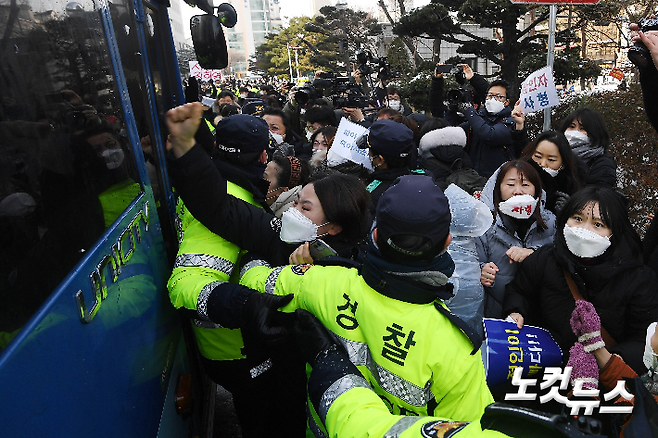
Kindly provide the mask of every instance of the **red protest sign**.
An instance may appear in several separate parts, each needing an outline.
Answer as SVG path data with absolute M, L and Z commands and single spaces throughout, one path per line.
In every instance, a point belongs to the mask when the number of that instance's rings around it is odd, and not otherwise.
M 617 68 L 614 68 L 610 71 L 609 76 L 610 76 L 621 81 L 622 80 L 624 79 L 624 74 L 621 70 Z

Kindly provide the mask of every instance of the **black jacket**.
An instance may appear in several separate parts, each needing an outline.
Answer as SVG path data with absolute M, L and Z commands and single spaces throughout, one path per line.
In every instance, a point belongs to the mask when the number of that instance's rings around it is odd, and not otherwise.
M 374 215 L 380 197 L 393 183 L 399 176 L 407 175 L 411 173 L 409 168 L 405 167 L 404 168 L 386 169 L 377 169 L 371 174 L 366 182 L 366 189 L 370 192 L 371 198 L 370 212 Z
M 520 265 L 514 280 L 507 285 L 503 308 L 504 316 L 516 311 L 524 316 L 525 324 L 543 327 L 549 330 L 561 348 L 566 364 L 569 349 L 577 340 L 571 328 L 570 319 L 575 306 L 575 301 L 564 276 L 563 269 L 569 272 L 583 297 L 592 303 L 600 317 L 602 324 L 617 343 L 615 347 L 609 347 L 610 352 L 619 354 L 639 375 L 645 372 L 642 360 L 647 327 L 653 322 L 658 320 L 658 303 L 657 278 L 654 272 L 643 264 L 640 254 L 634 253 L 626 239 L 616 243 L 602 257 L 598 264 L 586 266 L 579 258 L 572 255 L 567 248 L 562 233 L 557 233 L 554 244 L 544 246 L 529 256 Z
M 616 163 L 613 156 L 606 154 L 591 159 L 586 162 L 587 174 L 587 179 L 586 184 L 610 188 L 614 190 L 616 186 Z
M 273 266 L 287 265 L 290 254 L 300 245 L 284 243 L 279 236 L 281 221 L 268 209 L 260 208 L 227 194 L 226 185 L 228 166 L 233 167 L 218 160 L 213 160 L 196 144 L 190 151 L 180 158 L 170 163 L 169 168 L 174 186 L 191 214 L 211 231 L 245 250 L 259 253 Z M 343 257 L 350 258 L 356 243 L 343 241 L 339 236 L 326 236 L 322 239 Z M 234 181 L 244 187 L 244 179 Z
M 420 167 L 426 170 L 434 176 L 434 180 L 438 183 L 444 182 L 447 177 L 452 174 L 457 167 L 456 160 L 461 160 L 461 168 L 472 168 L 473 166 L 470 157 L 463 147 L 459 145 L 450 145 L 437 147 L 430 149 L 432 157 L 420 158 Z M 454 170 L 449 169 L 455 164 Z
M 465 112 L 467 122 L 461 125 L 467 134 L 468 140 L 467 148 L 475 170 L 481 175 L 488 178 L 497 170 L 500 165 L 519 156 L 522 149 L 527 143 L 525 130 L 518 131 L 514 130 L 516 123 L 511 116 L 512 107 L 507 106 L 499 114 L 491 115 L 483 108 L 476 111 L 474 108 L 468 108 Z
M 648 119 L 654 128 L 658 133 L 658 99 L 655 98 L 658 96 L 658 70 L 652 63 L 648 68 L 640 69 L 640 81 L 645 109 Z
M 550 175 L 539 166 L 532 158 L 528 158 L 528 162 L 533 166 L 540 176 L 542 187 L 546 194 L 546 201 L 545 208 L 557 215 L 555 209 L 555 205 L 557 198 L 556 192 L 559 191 L 571 195 L 584 185 L 584 184 L 578 181 L 575 181 L 570 172 L 563 169 L 554 177 Z

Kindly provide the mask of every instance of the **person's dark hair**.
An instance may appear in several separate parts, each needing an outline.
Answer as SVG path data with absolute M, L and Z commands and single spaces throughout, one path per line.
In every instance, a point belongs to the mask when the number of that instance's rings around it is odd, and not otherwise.
M 286 156 L 279 154 L 274 154 L 272 160 L 274 162 L 278 165 L 281 170 L 276 176 L 277 187 L 285 187 L 292 188 L 298 185 L 304 185 L 308 183 L 310 176 L 310 167 L 307 160 L 302 159 L 295 157 Z M 292 164 L 296 160 L 300 166 L 300 170 L 294 178 L 291 178 L 292 174 Z
M 260 118 L 266 115 L 277 116 L 281 118 L 286 130 L 286 135 L 292 129 L 290 123 L 290 119 L 288 115 L 284 111 L 279 108 L 272 107 L 270 106 L 266 106 L 261 113 Z
M 336 116 L 333 110 L 327 106 L 316 106 L 308 109 L 305 114 L 305 121 L 311 124 L 318 123 L 324 126 L 330 125 L 333 126 L 337 126 Z
M 329 107 L 329 102 L 326 100 L 322 98 L 313 98 L 315 99 L 310 99 L 307 103 L 306 107 L 309 109 L 315 107 Z
M 403 115 L 399 113 L 398 114 L 391 116 L 389 119 L 398 123 L 401 123 L 406 126 L 412 131 L 414 140 L 417 143 L 419 139 L 419 130 L 418 125 L 416 121 L 407 116 Z
M 316 138 L 319 134 L 323 135 L 328 144 L 327 151 L 331 148 L 333 141 L 337 131 L 336 127 L 329 125 L 327 125 L 315 131 L 310 138 L 311 149 Z
M 239 91 L 240 93 L 244 92 L 249 93 L 249 89 L 247 87 L 241 86 L 243 87 L 239 87 Z
M 542 186 L 540 177 L 534 167 L 526 161 L 520 160 L 514 160 L 506 163 L 501 167 L 497 177 L 494 192 L 494 218 L 498 212 L 498 205 L 502 202 L 501 185 L 508 172 L 512 169 L 516 169 L 521 178 L 533 184 L 535 188 L 535 194 L 534 198 L 540 199 L 534 213 L 538 228 L 542 231 L 546 231 L 547 227 L 540 214 L 542 208 L 541 206 Z
M 226 97 L 230 97 L 234 102 L 237 100 L 235 96 L 232 92 L 227 90 L 223 90 L 218 94 L 217 99 L 220 99 Z
M 397 115 L 401 115 L 402 114 L 398 111 L 391 108 L 381 108 L 377 113 L 377 119 L 383 118 L 387 118 L 389 119 Z
M 221 104 L 219 110 L 219 114 L 222 118 L 237 114 L 240 114 L 240 108 L 238 105 L 227 103 L 223 103 L 225 104 Z
M 276 96 L 270 95 L 264 95 L 260 98 L 265 102 L 265 107 L 268 108 L 280 108 L 281 106 L 279 101 Z
M 423 124 L 421 128 L 418 133 L 418 137 L 421 138 L 427 133 L 437 129 L 441 129 L 446 127 L 451 126 L 445 119 L 441 118 L 428 117 L 426 121 Z
M 386 89 L 388 95 L 389 94 L 397 94 L 400 96 L 401 96 L 399 91 L 398 88 L 392 85 L 388 85 Z
M 548 141 L 556 145 L 562 160 L 563 172 L 567 172 L 572 182 L 574 190 L 578 190 L 581 185 L 580 179 L 578 175 L 578 168 L 577 159 L 566 138 L 563 133 L 551 130 L 542 133 L 533 141 L 526 146 L 522 151 L 520 159 L 528 161 L 532 159 L 538 145 L 543 141 Z
M 360 240 L 364 237 L 367 231 L 367 215 L 369 199 L 369 194 L 359 179 L 353 176 L 335 172 L 324 176 L 320 175 L 319 179 L 312 179 L 311 183 L 320 202 L 327 221 L 337 223 L 342 227 L 342 231 L 337 235 L 341 240 L 353 242 Z
M 515 102 L 512 95 L 512 91 L 508 82 L 504 80 L 500 79 L 491 82 L 488 87 L 487 92 L 493 87 L 495 86 L 499 86 L 505 88 L 506 92 L 506 96 L 509 101 L 511 102 Z
M 594 186 L 588 186 L 573 194 L 558 215 L 557 220 L 557 232 L 556 239 L 559 238 L 565 244 L 563 231 L 567 221 L 571 216 L 582 211 L 590 204 L 596 202 L 599 204 L 599 210 L 601 219 L 604 223 L 612 232 L 610 239 L 613 251 L 624 238 L 628 241 L 634 254 L 642 254 L 642 244 L 639 236 L 631 224 L 628 215 L 627 210 L 620 196 L 613 190 L 606 188 Z
M 610 144 L 610 135 L 603 117 L 598 111 L 585 107 L 576 110 L 569 114 L 560 126 L 560 132 L 564 133 L 574 120 L 577 120 L 587 133 L 592 147 L 602 147 L 606 152 Z

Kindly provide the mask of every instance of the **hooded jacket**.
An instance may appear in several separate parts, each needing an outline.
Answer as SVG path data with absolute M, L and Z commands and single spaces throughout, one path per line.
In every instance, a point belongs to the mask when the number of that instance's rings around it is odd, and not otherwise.
M 617 343 L 614 347 L 608 347 L 609 352 L 618 354 L 640 375 L 646 371 L 642 361 L 647 326 L 658 319 L 658 295 L 656 291 L 657 279 L 655 273 L 643 264 L 641 254 L 635 252 L 626 238 L 612 244 L 604 254 L 596 259 L 597 264 L 585 264 L 582 259 L 573 255 L 567 247 L 561 230 L 556 235 L 555 245 L 547 245 L 526 258 L 513 281 L 507 285 L 503 310 L 505 315 L 516 311 L 523 316 L 526 324 L 538 326 L 548 329 L 565 354 L 577 340 L 571 328 L 570 319 L 575 306 L 575 300 L 567 284 L 563 270 L 568 271 L 583 297 L 594 305 L 603 326 Z
M 482 236 L 475 238 L 476 245 L 481 266 L 489 262 L 494 262 L 499 269 L 493 285 L 485 288 L 485 317 L 500 318 L 508 315 L 502 313 L 502 306 L 505 293 L 505 287 L 514 277 L 520 264 L 516 262 L 511 263 L 505 253 L 512 245 L 536 250 L 543 245 L 552 243 L 555 233 L 555 225 L 556 219 L 554 214 L 542 207 L 546 201 L 546 194 L 543 190 L 537 206 L 540 210 L 540 214 L 547 227 L 546 231 L 540 231 L 534 219 L 528 219 L 533 221 L 526 231 L 525 236 L 519 236 L 515 229 L 515 220 L 499 212 L 497 213 L 492 227 Z M 494 212 L 493 191 L 500 168 L 499 167 L 489 179 L 481 194 L 481 201 Z
M 473 168 L 472 162 L 468 154 L 464 148 L 466 145 L 466 136 L 462 128 L 456 127 L 446 127 L 430 131 L 421 138 L 418 150 L 419 150 L 421 167 L 433 175 L 437 183 L 445 182 L 446 178 L 459 168 Z M 461 160 L 459 167 L 455 162 Z

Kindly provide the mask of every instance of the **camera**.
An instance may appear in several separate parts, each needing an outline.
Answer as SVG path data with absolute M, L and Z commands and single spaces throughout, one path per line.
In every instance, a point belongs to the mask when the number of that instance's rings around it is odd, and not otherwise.
M 307 104 L 309 100 L 317 98 L 318 93 L 314 86 L 307 83 L 298 89 L 295 93 L 294 99 L 299 105 L 303 106 Z
M 378 79 L 385 81 L 400 77 L 399 73 L 391 70 L 391 66 L 386 57 L 377 58 L 372 56 L 371 52 L 367 51 L 357 51 L 356 56 L 359 64 L 357 69 L 364 76 L 376 73 Z
M 471 90 L 464 86 L 460 86 L 459 88 L 448 91 L 446 96 L 449 110 L 455 112 L 459 109 L 460 103 L 466 103 L 473 104 L 473 98 Z
M 318 98 L 322 95 L 328 95 L 332 96 L 333 104 L 335 108 L 363 108 L 369 106 L 369 98 L 361 92 L 361 89 L 355 84 L 350 82 L 349 78 L 345 76 L 337 76 L 333 73 L 321 73 L 318 78 L 313 81 L 313 86 L 318 92 Z
M 649 67 L 653 63 L 650 51 L 642 41 L 638 40 L 628 51 L 628 59 L 638 67 L 643 68 Z M 658 18 L 652 18 L 650 19 L 641 19 L 639 23 L 640 30 L 643 32 L 658 30 Z

